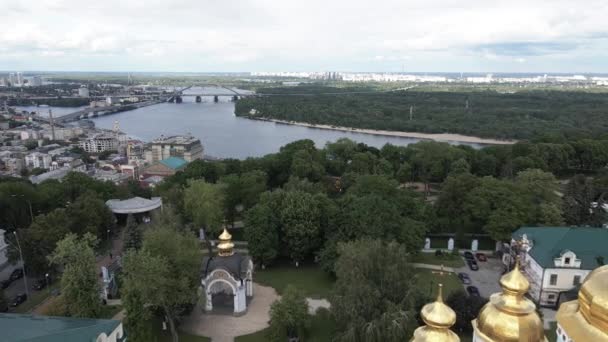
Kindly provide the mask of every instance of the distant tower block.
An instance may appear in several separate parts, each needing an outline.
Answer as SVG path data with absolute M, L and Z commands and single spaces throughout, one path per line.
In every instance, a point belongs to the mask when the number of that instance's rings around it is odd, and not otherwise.
M 119 123 L 116 119 L 113 124 L 113 128 L 112 130 L 117 133 L 118 132 L 120 132 L 120 128 Z

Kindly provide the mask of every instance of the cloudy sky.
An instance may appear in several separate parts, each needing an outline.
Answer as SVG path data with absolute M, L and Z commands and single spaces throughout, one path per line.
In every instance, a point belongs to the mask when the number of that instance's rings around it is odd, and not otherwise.
M 95 0 L 42 0 L 28 1 L 0 0 L 0 70 L 131 71 L 182 71 L 205 72 L 234 71 L 314 71 L 318 70 L 357 71 L 551 72 L 608 72 L 608 0 L 602 0 L 348 0 Z

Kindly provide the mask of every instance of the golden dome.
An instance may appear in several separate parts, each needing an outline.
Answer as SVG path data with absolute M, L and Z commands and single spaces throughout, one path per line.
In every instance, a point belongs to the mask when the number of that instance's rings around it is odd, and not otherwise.
M 228 232 L 225 227 L 222 233 L 219 237 L 219 241 L 220 241 L 217 247 L 219 251 L 219 256 L 230 256 L 234 254 L 233 250 L 234 246 L 234 245 L 231 241 L 232 236 Z
M 411 340 L 413 342 L 422 342 L 426 341 L 431 342 L 460 342 L 459 337 L 449 328 L 456 322 L 456 314 L 450 307 L 443 302 L 442 293 L 442 284 L 439 284 L 438 295 L 436 301 L 428 304 L 423 307 L 421 311 L 421 316 L 426 325 L 416 329 Z
M 573 301 L 561 304 L 556 317 L 558 322 L 569 338 L 575 341 L 608 341 L 608 265 L 596 269 L 587 276 L 579 291 L 578 297 L 578 301 Z
M 536 308 L 533 302 L 524 297 L 530 285 L 528 281 L 520 270 L 518 260 L 514 269 L 500 279 L 500 284 L 503 290 L 502 293 L 496 293 L 491 296 L 488 303 L 482 308 L 477 319 L 472 322 L 475 333 L 482 341 L 493 342 L 505 342 L 516 341 L 537 342 L 546 341 L 544 334 L 543 324 L 539 316 L 536 312 Z

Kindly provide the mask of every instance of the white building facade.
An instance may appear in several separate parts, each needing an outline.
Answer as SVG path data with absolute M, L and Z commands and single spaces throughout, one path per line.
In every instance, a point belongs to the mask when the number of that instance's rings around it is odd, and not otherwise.
M 47 154 L 38 152 L 34 152 L 25 156 L 25 161 L 26 167 L 31 168 L 35 168 L 50 169 L 52 161 L 52 157 Z

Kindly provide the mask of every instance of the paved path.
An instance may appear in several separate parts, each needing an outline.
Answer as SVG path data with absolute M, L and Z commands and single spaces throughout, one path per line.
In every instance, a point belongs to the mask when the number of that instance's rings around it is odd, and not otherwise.
M 416 268 L 423 268 L 428 269 L 441 271 L 442 270 L 446 272 L 455 272 L 455 268 L 443 266 L 430 264 L 418 263 L 411 263 L 412 266 Z
M 543 317 L 544 329 L 547 330 L 551 328 L 550 324 L 556 321 L 556 310 L 551 309 L 547 308 L 541 308 L 542 314 L 543 312 Z
M 489 298 L 491 294 L 497 293 L 502 291 L 499 282 L 503 269 L 503 265 L 500 259 L 492 258 L 488 258 L 488 262 L 478 262 L 479 270 L 477 271 L 473 271 L 466 266 L 454 269 L 454 271 L 458 273 L 462 272 L 468 274 L 471 280 L 471 285 L 478 288 L 482 297 Z
M 269 312 L 271 304 L 280 297 L 273 288 L 264 286 L 254 283 L 254 295 L 249 304 L 247 312 L 244 316 L 236 317 L 231 315 L 213 314 L 204 313 L 201 307 L 197 306 L 189 317 L 181 325 L 180 330 L 194 335 L 210 337 L 213 342 L 230 342 L 234 341 L 234 337 L 250 334 L 266 328 L 270 319 Z
M 320 299 L 306 298 L 308 305 L 308 310 L 309 314 L 314 315 L 317 311 L 320 307 L 321 308 L 329 309 L 331 305 L 329 301 L 326 299 Z

